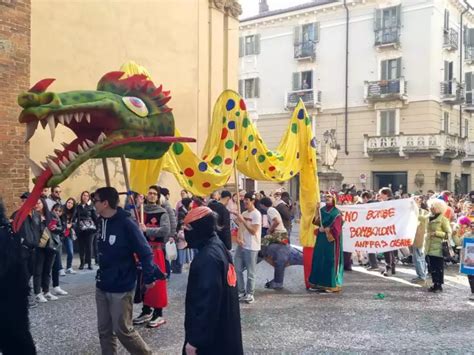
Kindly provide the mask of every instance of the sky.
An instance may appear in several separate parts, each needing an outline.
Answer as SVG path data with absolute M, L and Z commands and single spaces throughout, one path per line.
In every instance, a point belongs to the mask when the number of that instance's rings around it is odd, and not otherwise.
M 241 16 L 242 19 L 245 18 L 259 14 L 258 13 L 258 8 L 259 0 L 238 0 L 242 6 L 243 12 Z M 273 10 L 285 8 L 301 4 L 302 3 L 310 2 L 312 0 L 267 0 L 268 5 L 270 10 Z M 474 0 L 468 0 L 469 4 L 474 7 Z
M 245 18 L 256 15 L 258 14 L 259 4 L 259 0 L 238 0 L 242 6 L 243 14 L 242 12 L 241 18 Z M 279 9 L 291 7 L 302 3 L 306 3 L 312 0 L 267 0 L 268 5 L 270 10 L 274 10 Z

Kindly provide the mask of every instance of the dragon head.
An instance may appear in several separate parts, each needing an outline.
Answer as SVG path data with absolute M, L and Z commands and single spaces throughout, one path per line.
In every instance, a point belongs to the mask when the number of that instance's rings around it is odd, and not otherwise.
M 135 75 L 122 79 L 124 72 L 110 72 L 102 77 L 98 84 L 97 91 L 75 91 L 60 93 L 46 91 L 54 79 L 42 79 L 28 91 L 18 96 L 18 103 L 23 109 L 18 120 L 27 126 L 25 142 L 29 141 L 40 124 L 44 129 L 49 128 L 53 140 L 56 128 L 60 124 L 70 128 L 77 136 L 71 143 L 62 143 L 64 150 L 55 150 L 55 155 L 48 156 L 41 166 L 30 160 L 32 171 L 36 178 L 34 188 L 30 196 L 21 208 L 14 222 L 14 228 L 17 230 L 40 196 L 42 189 L 59 184 L 88 159 L 97 158 L 119 157 L 123 156 L 133 159 L 156 159 L 161 158 L 173 142 L 180 141 L 192 142 L 194 139 L 174 136 L 175 131 L 174 120 L 171 110 L 166 104 L 171 98 L 168 91 L 163 91 L 162 86 L 157 87 L 144 75 Z

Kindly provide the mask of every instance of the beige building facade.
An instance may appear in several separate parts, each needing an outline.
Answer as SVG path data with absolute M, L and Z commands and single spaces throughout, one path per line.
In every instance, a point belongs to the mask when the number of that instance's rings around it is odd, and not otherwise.
M 410 193 L 430 190 L 449 190 L 464 194 L 471 189 L 474 176 L 471 166 L 473 152 L 470 143 L 474 138 L 472 127 L 472 82 L 474 46 L 474 17 L 461 1 L 448 0 L 442 1 L 350 1 L 347 12 L 342 1 L 326 1 L 310 2 L 284 10 L 263 11 L 257 16 L 241 20 L 240 91 L 246 97 L 263 139 L 273 148 L 277 145 L 285 130 L 293 107 L 301 97 L 313 119 L 313 126 L 319 145 L 318 158 L 321 189 L 340 188 L 342 183 L 355 184 L 358 189 L 378 189 L 384 186 Z M 274 184 L 258 183 L 258 189 L 271 190 L 280 187 Z M 327 162 L 329 156 L 337 150 L 337 159 Z M 346 51 L 346 28 L 350 34 Z
M 199 153 L 204 146 L 215 100 L 224 89 L 237 89 L 238 65 L 238 17 L 242 11 L 237 0 L 175 0 L 171 1 L 151 0 L 128 1 L 124 0 L 59 1 L 53 0 L 31 0 L 31 84 L 49 76 L 57 79 L 50 89 L 57 92 L 95 88 L 98 81 L 106 72 L 119 70 L 123 63 L 132 60 L 145 67 L 150 73 L 155 84 L 163 84 L 164 90 L 170 90 L 172 98 L 168 105 L 172 107 L 176 125 L 183 135 L 196 138 L 197 142 L 192 147 Z M 64 197 L 73 196 L 77 197 L 82 190 L 91 190 L 105 184 L 102 164 L 98 159 L 86 163 L 62 184 Z M 37 162 L 42 160 L 64 141 L 69 142 L 73 137 L 73 133 L 63 127 L 58 127 L 54 143 L 46 130 L 39 129 L 30 142 L 30 157 Z M 114 186 L 124 189 L 124 180 L 120 160 L 109 159 L 109 167 Z M 162 174 L 159 183 L 170 188 L 174 195 L 178 195 L 179 187 L 172 176 Z

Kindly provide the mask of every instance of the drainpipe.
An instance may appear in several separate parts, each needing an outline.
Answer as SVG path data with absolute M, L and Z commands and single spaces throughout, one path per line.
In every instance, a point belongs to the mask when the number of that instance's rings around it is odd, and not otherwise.
M 463 81 L 463 18 L 465 14 L 465 13 L 469 11 L 470 5 L 465 1 L 467 8 L 461 13 L 460 18 L 460 47 L 459 45 L 460 51 L 460 56 L 459 54 L 460 59 L 459 66 L 460 64 L 459 71 L 459 83 L 461 84 Z M 459 106 L 459 138 L 463 137 L 462 130 L 463 113 L 462 110 L 462 101 Z
M 349 10 L 346 1 L 348 0 L 344 0 L 344 7 L 346 11 L 346 42 L 345 65 L 345 102 L 344 117 L 345 133 L 344 138 L 345 150 L 345 154 L 349 156 L 348 145 L 348 74 L 349 46 Z

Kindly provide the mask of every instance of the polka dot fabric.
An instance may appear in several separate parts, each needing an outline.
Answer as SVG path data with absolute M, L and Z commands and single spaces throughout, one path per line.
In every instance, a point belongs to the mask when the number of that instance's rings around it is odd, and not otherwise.
M 287 129 L 277 149 L 270 150 L 262 139 L 256 127 L 247 113 L 244 100 L 234 91 L 229 90 L 222 92 L 215 105 L 209 134 L 200 159 L 187 144 L 179 143 L 174 143 L 169 151 L 163 158 L 163 169 L 173 174 L 182 186 L 198 196 L 207 196 L 214 190 L 223 187 L 234 173 L 234 166 L 243 174 L 252 179 L 280 182 L 286 181 L 300 173 L 300 203 L 303 216 L 301 222 L 301 242 L 303 246 L 314 247 L 314 229 L 310 223 L 315 213 L 319 188 L 316 170 L 316 142 L 313 138 L 310 119 L 302 102 L 298 103 L 289 121 Z M 176 129 L 176 136 L 180 135 Z

